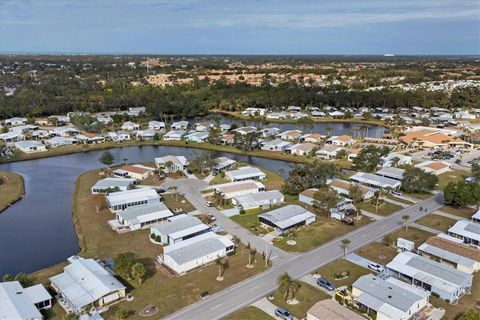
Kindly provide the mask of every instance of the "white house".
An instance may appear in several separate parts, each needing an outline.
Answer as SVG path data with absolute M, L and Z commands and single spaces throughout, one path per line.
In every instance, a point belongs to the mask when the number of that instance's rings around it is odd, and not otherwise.
M 376 175 L 400 181 L 403 181 L 403 174 L 405 173 L 405 169 L 394 167 L 383 167 L 374 173 L 376 174 Z
M 183 214 L 170 219 L 169 218 L 169 222 L 159 224 L 151 227 L 150 230 L 150 234 L 156 236 L 154 237 L 159 237 L 161 243 L 166 244 L 171 244 L 179 242 L 184 241 L 210 231 L 210 227 L 202 222 L 201 220 L 193 216 Z
M 5 125 L 8 126 L 16 126 L 23 125 L 27 124 L 28 120 L 27 118 L 18 117 L 14 117 L 5 120 Z
M 119 142 L 124 141 L 130 141 L 131 139 L 130 133 L 128 133 L 124 131 L 118 131 L 116 132 L 110 132 L 106 135 L 113 141 Z
M 461 220 L 456 222 L 453 226 L 448 229 L 448 234 L 453 237 L 460 239 L 466 244 L 472 245 L 480 248 L 480 224 L 478 223 L 466 220 Z
M 216 160 L 216 164 L 213 170 L 218 173 L 219 172 L 225 171 L 231 169 L 237 162 L 236 160 L 230 159 L 226 157 L 218 157 Z
M 253 133 L 257 132 L 257 128 L 252 126 L 247 126 L 245 127 L 241 127 L 234 130 L 231 130 L 234 132 L 238 134 L 245 135 L 252 133 Z
M 292 145 L 292 143 L 285 141 L 281 139 L 274 139 L 276 140 L 268 141 L 263 143 L 261 148 L 262 150 L 273 151 L 284 151 L 291 147 Z
M 44 318 L 40 311 L 50 309 L 52 304 L 52 297 L 44 287 L 40 284 L 25 288 L 17 281 L 0 282 L 0 319 L 11 320 L 9 319 L 43 320 Z
M 402 154 L 393 152 L 381 158 L 382 166 L 386 167 L 390 167 L 394 165 L 395 163 L 397 166 L 406 165 L 410 165 L 412 162 L 412 158 L 413 157 Z
M 76 139 L 72 138 L 57 136 L 56 136 L 52 138 L 44 141 L 44 142 L 48 147 L 53 148 L 57 148 L 63 146 L 71 145 L 76 143 Z
M 142 140 L 153 140 L 155 137 L 156 133 L 154 129 L 148 129 L 144 130 L 140 130 L 136 132 L 136 135 L 137 139 Z
M 142 180 L 146 179 L 152 175 L 155 169 L 151 167 L 146 166 L 137 164 L 133 165 L 129 165 L 123 166 L 115 170 L 115 171 L 119 171 L 126 172 L 126 175 L 119 175 L 117 176 L 128 177 L 138 180 Z
M 235 197 L 242 196 L 259 192 L 265 191 L 265 186 L 261 182 L 249 180 L 244 181 L 233 182 L 222 184 L 214 185 L 213 188 L 214 192 L 220 195 L 226 199 L 230 199 Z
M 0 140 L 4 141 L 6 143 L 11 143 L 23 140 L 25 140 L 25 135 L 19 132 L 9 132 L 1 134 L 0 135 Z
M 315 143 L 317 144 L 322 142 L 325 137 L 326 136 L 316 133 L 312 133 L 310 134 L 306 134 L 301 137 L 301 141 L 302 140 L 305 142 Z
M 123 210 L 129 207 L 142 206 L 153 204 L 160 203 L 160 198 L 156 191 L 152 189 L 148 188 L 142 188 L 140 189 L 134 189 L 125 191 L 117 192 L 109 194 L 106 198 L 106 203 L 108 207 L 111 211 L 116 212 Z
M 162 131 L 166 129 L 166 127 L 165 122 L 155 121 L 149 121 L 148 126 L 149 129 L 157 130 Z
M 326 140 L 326 144 L 330 144 L 343 147 L 350 145 L 351 145 L 355 142 L 354 141 L 351 136 L 345 135 L 342 135 L 338 136 L 333 136 Z
M 225 236 L 218 235 L 212 232 L 208 232 L 190 239 L 169 245 L 163 248 L 163 256 L 159 257 L 160 261 L 178 274 L 182 274 L 213 261 L 220 257 L 223 257 L 234 250 L 234 243 Z
M 284 201 L 284 195 L 280 191 L 276 190 L 269 190 L 271 191 L 259 192 L 251 194 L 235 197 L 231 199 L 232 204 L 244 210 L 248 210 L 260 208 L 263 209 L 267 209 L 272 206 L 282 204 Z
M 91 194 L 102 194 L 111 192 L 112 190 L 117 191 L 126 191 L 134 187 L 136 183 L 136 179 L 122 178 L 113 178 L 109 177 L 97 181 L 94 186 L 91 187 Z
M 268 227 L 271 227 L 275 229 L 277 233 L 283 233 L 289 229 L 298 227 L 310 224 L 316 220 L 316 215 L 298 205 L 289 205 L 258 215 L 260 223 Z
M 47 150 L 45 145 L 41 143 L 36 141 L 25 140 L 23 141 L 19 141 L 15 142 L 15 147 L 19 150 L 25 153 L 32 153 L 48 151 Z
M 431 173 L 435 175 L 439 175 L 447 172 L 450 171 L 451 167 L 452 166 L 448 163 L 443 161 L 426 161 L 415 165 L 415 167 L 419 168 L 426 172 Z
M 163 140 L 168 141 L 180 141 L 187 133 L 186 131 L 182 130 L 173 130 L 175 131 L 170 131 L 163 136 Z
M 229 180 L 234 182 L 238 181 L 251 180 L 262 180 L 266 178 L 266 174 L 262 171 L 259 169 L 255 167 L 246 166 L 235 170 L 229 171 L 226 172 L 225 175 Z
M 125 297 L 126 287 L 121 283 L 97 261 L 92 259 L 86 259 L 76 256 L 69 258 L 70 265 L 64 267 L 64 272 L 49 278 L 52 287 L 67 306 L 77 314 L 81 313 L 83 310 L 88 311 L 93 307 L 100 308 L 117 301 Z
M 340 150 L 345 150 L 344 148 L 339 146 L 333 145 L 324 145 L 321 149 L 316 152 L 316 155 L 317 157 L 322 159 L 329 160 L 335 159 Z
M 178 131 L 181 130 L 187 130 L 189 125 L 189 122 L 187 121 L 180 121 L 176 122 L 173 122 L 170 129 Z
M 315 144 L 306 142 L 304 143 L 299 143 L 294 145 L 289 148 L 290 153 L 294 155 L 306 156 L 312 153 L 317 147 Z
M 193 132 L 187 135 L 183 138 L 187 141 L 201 143 L 206 142 L 208 138 L 209 134 L 208 132 Z
M 134 123 L 130 121 L 127 121 L 122 124 L 121 129 L 127 131 L 134 131 L 139 130 L 140 127 L 139 124 Z
M 339 194 L 344 196 L 349 197 L 350 193 L 350 189 L 354 184 L 348 181 L 340 179 L 331 179 L 333 180 L 328 180 L 327 183 L 331 189 L 335 191 Z M 375 192 L 375 190 L 371 188 L 361 185 L 357 185 L 362 195 L 363 200 L 367 200 L 373 197 Z
M 315 193 L 319 191 L 317 188 L 312 188 L 302 191 L 299 195 L 299 201 L 311 206 L 313 206 L 315 201 L 314 196 Z
M 382 189 L 386 190 L 389 189 L 394 190 L 398 190 L 401 185 L 400 181 L 370 173 L 358 172 L 349 178 L 350 180 L 376 189 Z
M 130 231 L 146 228 L 150 226 L 164 221 L 168 218 L 173 216 L 173 213 L 162 203 L 156 203 L 151 205 L 131 207 L 116 213 L 116 220 L 110 221 L 109 220 L 109 224 L 113 227 L 114 230 L 132 230 Z
M 70 127 L 56 127 L 50 130 L 50 134 L 55 136 L 62 137 L 67 137 L 74 136 L 80 133 L 77 129 Z
M 279 137 L 284 140 L 291 141 L 299 140 L 302 135 L 302 131 L 298 130 L 288 130 L 279 134 Z
M 178 171 L 185 171 L 188 165 L 188 160 L 183 156 L 177 156 L 169 155 L 167 156 L 155 158 L 155 163 L 158 168 L 163 168 L 163 169 L 166 173 L 170 173 Z

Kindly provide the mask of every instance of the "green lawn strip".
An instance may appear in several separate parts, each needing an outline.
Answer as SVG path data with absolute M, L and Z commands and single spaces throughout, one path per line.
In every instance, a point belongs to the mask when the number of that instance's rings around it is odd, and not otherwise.
M 239 310 L 231 314 L 225 318 L 223 319 L 226 320 L 271 320 L 275 319 L 273 318 L 258 308 L 253 306 L 249 306 L 247 307 Z
M 412 227 L 408 227 L 408 228 L 407 232 L 404 228 L 399 229 L 391 234 L 395 239 L 400 238 L 406 239 L 414 242 L 415 244 L 415 248 L 417 248 L 422 244 L 429 238 L 433 236 L 435 236 L 435 234 L 422 230 Z M 396 239 L 395 242 L 396 244 Z
M 424 200 L 429 198 L 433 196 L 432 195 L 431 193 L 404 193 L 405 196 L 410 196 L 408 197 L 414 198 L 420 200 Z
M 162 194 L 162 197 L 163 201 L 168 208 L 173 211 L 176 209 L 181 209 L 182 211 L 191 212 L 196 210 L 196 209 L 185 197 L 181 195 L 169 194 Z
M 451 206 L 447 206 L 447 205 L 442 207 L 438 210 L 440 211 L 454 215 L 460 217 L 467 219 L 470 219 L 472 215 L 476 212 L 476 210 L 471 208 L 456 208 Z
M 0 177 L 3 181 L 3 184 L 0 184 L 0 213 L 4 210 L 10 205 L 18 201 L 23 197 L 25 193 L 24 184 L 24 180 L 22 176 L 14 172 L 0 171 Z
M 399 197 L 394 196 L 390 194 L 387 197 L 387 198 L 397 202 L 403 203 L 409 205 L 415 204 L 413 202 Z
M 330 296 L 322 291 L 306 283 L 301 282 L 301 286 L 296 295 L 296 299 L 300 302 L 294 305 L 290 305 L 285 301 L 283 293 L 276 290 L 273 295 L 272 303 L 278 306 L 286 309 L 296 317 L 299 319 L 305 318 L 307 312 L 316 302 L 327 299 L 330 299 Z
M 433 214 L 430 214 L 416 221 L 418 224 L 444 232 L 445 232 L 458 221 L 456 220 L 442 216 Z
M 318 274 L 325 278 L 336 286 L 337 288 L 341 286 L 350 286 L 360 277 L 367 274 L 371 273 L 371 271 L 358 265 L 348 261 L 344 259 L 338 259 L 322 267 L 317 270 Z M 342 274 L 349 275 L 345 278 L 341 278 Z
M 437 176 L 438 178 L 438 189 L 443 190 L 446 185 L 450 182 L 454 182 L 463 180 L 470 175 L 469 174 L 468 172 L 464 170 L 455 169 L 453 170 L 452 170 Z
M 371 201 L 365 201 L 358 204 L 358 207 L 363 210 L 379 215 L 384 216 L 386 216 L 403 209 L 402 207 L 388 202 L 384 202 L 379 205 L 376 212 L 375 211 L 375 205 L 372 204 Z
M 388 246 L 383 243 L 374 242 L 356 251 L 357 254 L 372 261 L 376 262 L 380 264 L 384 265 L 390 262 L 398 253 L 396 249 Z

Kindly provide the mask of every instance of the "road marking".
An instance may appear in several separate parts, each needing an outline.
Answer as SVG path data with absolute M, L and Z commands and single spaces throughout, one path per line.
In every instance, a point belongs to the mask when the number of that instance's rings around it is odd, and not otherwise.
M 221 303 L 209 309 L 212 310 L 219 308 L 221 305 L 222 307 L 222 303 Z

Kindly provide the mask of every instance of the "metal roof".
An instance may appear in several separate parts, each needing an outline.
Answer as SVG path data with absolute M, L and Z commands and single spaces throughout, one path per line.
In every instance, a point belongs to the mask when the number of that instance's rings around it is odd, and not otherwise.
M 108 202 L 111 206 L 119 205 L 132 202 L 139 201 L 147 200 L 147 201 L 151 200 L 160 199 L 160 198 L 156 191 L 152 189 L 146 188 L 139 189 L 135 189 L 124 191 L 112 193 L 106 197 Z
M 42 285 L 38 285 L 24 289 L 18 281 L 11 281 L 9 282 L 4 282 L 0 283 L 0 319 L 4 320 L 19 319 L 41 319 L 42 315 L 41 314 L 34 304 L 39 302 L 48 300 L 52 298 Z
M 42 146 L 46 146 L 41 143 L 37 141 L 25 140 L 21 140 L 23 141 L 18 141 L 14 144 L 18 147 L 19 146 L 23 148 L 37 147 Z
M 370 173 L 359 172 L 349 178 L 353 181 L 357 181 L 357 182 L 376 186 L 382 188 L 392 187 L 393 188 L 399 187 L 402 184 L 397 180 L 396 180 L 380 176 Z
M 234 198 L 238 203 L 240 205 L 245 209 L 258 207 L 262 205 L 270 203 L 271 200 L 284 198 L 283 194 L 277 190 L 271 190 L 269 191 L 259 192 L 247 195 L 235 197 Z
M 472 267 L 477 263 L 473 260 L 468 258 L 446 250 L 426 243 L 424 243 L 417 249 L 420 251 L 425 252 L 429 254 L 449 261 L 452 262 L 463 265 L 463 266 Z
M 131 207 L 117 213 L 118 216 L 127 221 L 131 224 L 136 224 L 153 220 L 162 219 L 173 216 L 173 213 L 167 208 L 165 204 L 161 203 L 155 203 L 147 206 Z
M 266 174 L 259 169 L 254 167 L 247 166 L 236 170 L 226 172 L 226 176 L 231 180 L 244 179 L 266 176 Z
M 136 180 L 135 179 L 125 178 L 114 178 L 110 177 L 104 179 L 98 180 L 92 188 L 93 189 L 105 189 L 117 187 L 128 187 L 133 184 L 134 184 Z
M 204 230 L 210 229 L 210 227 L 197 218 L 189 215 L 185 215 L 184 217 L 169 222 L 156 225 L 151 227 L 151 232 L 156 234 L 165 235 L 175 239 L 181 238 L 187 235 L 198 232 Z
M 314 217 L 316 215 L 298 205 L 288 205 L 259 215 L 261 217 L 271 222 L 281 229 L 286 229 L 301 222 Z
M 461 235 L 461 236 L 480 241 L 480 224 L 476 223 L 466 220 L 460 220 L 455 223 L 448 231 L 449 232 Z
M 377 175 L 385 177 L 390 178 L 397 180 L 403 180 L 403 175 L 405 171 L 404 169 L 393 167 L 383 167 L 375 173 Z

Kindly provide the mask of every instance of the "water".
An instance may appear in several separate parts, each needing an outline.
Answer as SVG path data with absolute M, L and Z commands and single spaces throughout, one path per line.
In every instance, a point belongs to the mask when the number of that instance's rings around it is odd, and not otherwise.
M 0 170 L 17 172 L 24 177 L 26 194 L 23 199 L 0 214 L 0 277 L 6 273 L 15 274 L 19 272 L 29 273 L 65 261 L 67 257 L 78 253 L 79 246 L 72 219 L 72 195 L 76 179 L 82 173 L 102 166 L 98 159 L 104 150 L 101 150 L 55 157 L 0 165 Z M 177 147 L 157 146 L 139 146 L 135 147 L 119 148 L 110 150 L 118 163 L 126 158 L 128 162 L 143 162 L 152 161 L 156 157 L 168 155 L 183 155 L 188 157 L 201 150 Z M 219 156 L 225 156 L 276 172 L 281 173 L 285 178 L 290 169 L 290 164 L 283 161 L 237 155 L 219 152 Z

